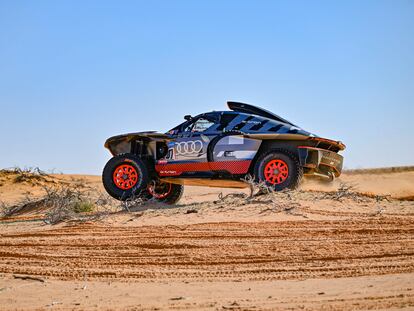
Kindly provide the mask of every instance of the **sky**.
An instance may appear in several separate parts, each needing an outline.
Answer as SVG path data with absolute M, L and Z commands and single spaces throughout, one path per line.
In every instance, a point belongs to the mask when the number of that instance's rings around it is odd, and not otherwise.
M 182 122 L 184 115 L 226 109 L 226 100 L 247 102 L 267 109 L 320 136 L 343 141 L 348 147 L 343 153 L 345 168 L 355 168 L 414 165 L 414 0 L 278 1 L 251 0 L 159 1 L 51 0 L 28 1 L 0 0 L 0 167 L 38 167 L 44 170 L 68 173 L 99 174 L 111 155 L 103 146 L 107 137 L 123 133 L 150 130 L 164 132 Z

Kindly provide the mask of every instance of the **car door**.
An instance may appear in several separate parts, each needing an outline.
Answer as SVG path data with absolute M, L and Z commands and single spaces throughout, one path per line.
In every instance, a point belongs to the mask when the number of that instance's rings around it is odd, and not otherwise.
M 173 140 L 168 143 L 168 153 L 165 159 L 157 162 L 156 169 L 160 176 L 168 176 L 175 177 L 182 176 L 203 177 L 211 172 L 207 154 L 209 145 L 212 140 L 222 130 L 218 130 L 219 126 L 219 116 L 215 113 L 211 113 L 198 116 L 169 131 Z
M 217 135 L 215 130 L 212 130 L 216 127 L 217 123 L 213 117 L 209 116 L 201 116 L 196 118 L 191 122 L 183 127 L 182 131 L 178 134 L 174 144 L 174 159 L 175 161 L 191 163 L 192 162 L 207 162 L 207 153 L 208 145 L 212 138 Z
M 251 163 L 260 147 L 261 143 L 261 139 L 253 139 L 245 137 L 239 129 L 246 129 L 248 130 L 260 124 L 260 121 L 251 116 L 245 114 L 229 112 L 224 112 L 220 119 L 220 125 L 219 129 L 231 129 L 229 130 L 220 132 L 212 141 L 209 148 L 210 149 L 208 157 L 211 170 L 216 171 L 226 171 L 232 174 L 245 174 L 249 170 Z

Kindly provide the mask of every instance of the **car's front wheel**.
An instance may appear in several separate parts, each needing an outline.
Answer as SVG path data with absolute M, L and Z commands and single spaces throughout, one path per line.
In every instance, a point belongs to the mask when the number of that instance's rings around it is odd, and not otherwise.
M 268 186 L 273 188 L 274 190 L 279 191 L 288 188 L 292 189 L 296 188 L 299 184 L 303 174 L 302 169 L 298 160 L 293 154 L 288 151 L 282 150 L 277 150 L 264 154 L 257 159 L 254 169 L 255 178 L 257 182 L 263 182 Z
M 104 168 L 102 176 L 103 185 L 108 193 L 116 199 L 123 201 L 135 196 L 142 197 L 147 195 L 147 187 L 149 179 L 149 175 L 147 165 L 141 158 L 131 154 L 122 154 L 114 157 L 108 161 Z

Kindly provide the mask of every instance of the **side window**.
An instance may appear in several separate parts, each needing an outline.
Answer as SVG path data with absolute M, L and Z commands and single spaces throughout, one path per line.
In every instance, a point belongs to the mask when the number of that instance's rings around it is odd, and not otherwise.
M 203 132 L 210 128 L 210 127 L 214 125 L 214 122 L 204 118 L 199 118 L 194 122 L 188 125 L 184 130 L 186 132 Z

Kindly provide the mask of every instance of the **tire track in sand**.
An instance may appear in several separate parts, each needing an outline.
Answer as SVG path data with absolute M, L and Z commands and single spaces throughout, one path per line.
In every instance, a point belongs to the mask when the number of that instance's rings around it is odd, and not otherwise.
M 321 277 L 344 277 L 414 272 L 414 220 L 409 217 L 378 217 L 367 219 L 328 221 L 297 221 L 250 223 L 214 223 L 179 226 L 118 227 L 92 224 L 66 227 L 38 232 L 27 232 L 15 234 L 4 234 L 0 236 L 0 272 L 37 275 L 61 279 L 144 279 L 149 281 L 166 279 L 185 280 L 256 280 L 297 279 Z

